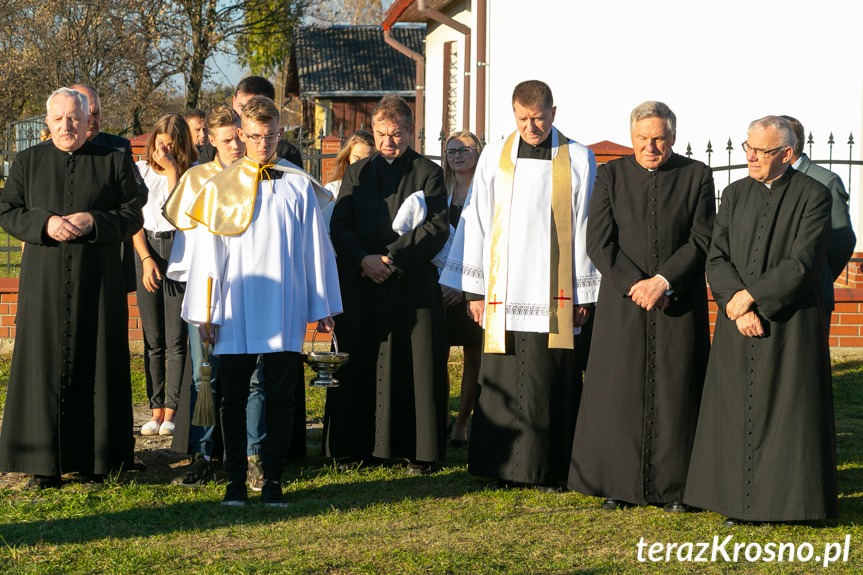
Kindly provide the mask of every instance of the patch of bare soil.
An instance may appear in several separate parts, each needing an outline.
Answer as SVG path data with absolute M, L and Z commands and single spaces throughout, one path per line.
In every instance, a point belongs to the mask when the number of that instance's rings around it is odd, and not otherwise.
M 150 419 L 151 413 L 147 405 L 135 406 L 134 415 L 134 427 L 136 466 L 139 462 L 143 464 L 145 468 L 122 471 L 119 478 L 122 482 L 134 480 L 140 483 L 167 483 L 181 472 L 180 468 L 190 463 L 189 455 L 174 452 L 170 450 L 172 440 L 172 436 L 142 436 L 140 432 L 141 427 Z M 29 479 L 29 475 L 20 473 L 0 473 L 0 487 L 22 488 Z M 63 476 L 64 482 L 87 481 L 86 477 L 74 473 Z

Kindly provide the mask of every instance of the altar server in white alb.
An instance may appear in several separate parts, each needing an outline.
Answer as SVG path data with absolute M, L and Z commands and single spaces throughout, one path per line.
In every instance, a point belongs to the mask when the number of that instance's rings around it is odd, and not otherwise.
M 557 492 L 567 477 L 572 438 L 581 392 L 581 362 L 574 342 L 598 293 L 600 275 L 586 255 L 585 244 L 588 205 L 596 170 L 594 155 L 587 147 L 569 139 L 552 125 L 556 111 L 549 86 L 535 79 L 517 84 L 511 101 L 518 130 L 499 143 L 490 144 L 481 156 L 440 283 L 466 292 L 471 316 L 485 328 L 480 387 L 470 439 L 469 472 L 498 480 L 493 487 L 533 486 L 544 491 Z
M 291 376 L 297 368 L 308 322 L 317 321 L 320 332 L 332 330 L 332 316 L 342 311 L 335 260 L 311 180 L 275 154 L 281 134 L 278 111 L 273 102 L 265 97 L 252 97 L 243 108 L 239 135 L 246 145 L 246 157 L 216 174 L 199 192 L 186 214 L 206 226 L 212 234 L 199 234 L 194 244 L 182 317 L 188 322 L 199 326 L 203 340 L 215 342 L 215 354 L 219 356 L 222 395 L 221 416 L 226 456 L 224 466 L 229 478 L 223 504 L 242 505 L 246 500 L 246 405 L 249 392 L 249 380 L 259 354 L 264 354 L 264 374 L 267 385 L 266 415 L 268 432 L 262 455 L 264 479 L 261 497 L 266 505 L 284 506 L 280 483 L 289 444 L 294 408 L 294 386 L 297 380 Z M 208 301 L 208 280 L 212 278 L 212 288 Z M 211 328 L 207 330 L 208 310 Z

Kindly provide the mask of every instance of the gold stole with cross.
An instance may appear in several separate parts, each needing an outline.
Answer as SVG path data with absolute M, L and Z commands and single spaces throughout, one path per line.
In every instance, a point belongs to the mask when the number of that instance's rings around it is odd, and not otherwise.
M 551 239 L 550 244 L 549 348 L 574 348 L 573 323 L 573 307 L 571 205 L 572 189 L 569 147 L 558 131 L 558 150 L 552 161 Z M 486 300 L 484 353 L 505 353 L 505 331 L 508 266 L 508 253 L 513 184 L 516 166 L 512 159 L 512 149 L 518 132 L 514 132 L 507 139 L 501 153 L 497 177 L 494 186 L 495 203 L 492 227 L 491 258 Z

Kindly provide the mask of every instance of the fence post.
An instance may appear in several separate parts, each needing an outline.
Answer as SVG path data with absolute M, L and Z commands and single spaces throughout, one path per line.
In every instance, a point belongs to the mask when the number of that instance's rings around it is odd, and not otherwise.
M 729 137 L 727 144 L 726 150 L 728 151 L 728 183 L 730 186 L 731 180 L 731 167 L 732 163 L 731 158 L 731 153 L 733 149 L 731 138 Z
M 849 138 L 848 142 L 849 148 L 849 165 L 848 188 L 849 197 L 850 195 L 852 176 L 852 169 L 853 165 L 850 163 L 853 162 L 853 146 L 854 144 L 853 133 L 849 133 Z

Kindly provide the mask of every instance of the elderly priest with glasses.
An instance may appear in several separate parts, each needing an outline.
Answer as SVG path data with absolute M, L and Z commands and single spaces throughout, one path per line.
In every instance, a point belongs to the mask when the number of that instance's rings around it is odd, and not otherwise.
M 595 303 L 601 276 L 586 255 L 587 210 L 596 170 L 593 152 L 567 137 L 552 125 L 556 111 L 549 86 L 533 79 L 516 85 L 511 101 L 518 130 L 501 142 L 487 146 L 479 161 L 473 183 L 440 283 L 466 292 L 471 316 L 486 329 L 478 396 L 469 448 L 469 473 L 498 480 L 492 488 L 530 486 L 549 492 L 560 491 L 567 476 L 574 429 L 581 392 L 581 361 L 574 338 L 589 315 L 585 305 Z
M 791 167 L 795 137 L 787 121 L 774 115 L 751 122 L 744 146 L 750 176 L 729 185 L 723 192 L 706 264 L 707 278 L 719 309 L 684 498 L 686 504 L 726 515 L 725 525 L 732 526 L 740 522 L 817 520 L 838 516 L 833 406 L 829 350 L 819 275 L 826 258 L 831 235 L 831 194 L 825 186 Z

